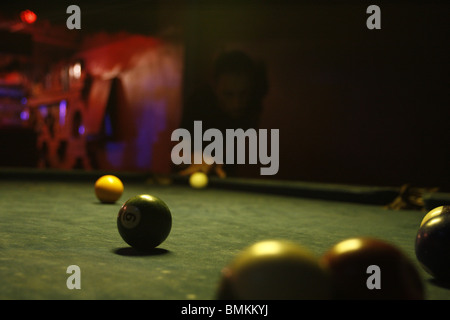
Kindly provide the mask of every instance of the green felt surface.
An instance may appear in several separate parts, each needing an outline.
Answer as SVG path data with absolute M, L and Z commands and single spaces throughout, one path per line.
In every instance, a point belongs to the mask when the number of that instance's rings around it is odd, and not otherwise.
M 414 241 L 418 226 L 424 213 L 416 211 L 388 211 L 377 205 L 330 201 L 239 190 L 231 188 L 195 190 L 182 185 L 163 186 L 133 181 L 126 183 L 123 197 L 115 204 L 100 204 L 95 197 L 93 187 L 95 180 L 43 180 L 5 179 L 0 181 L 0 299 L 214 299 L 221 269 L 243 248 L 257 241 L 267 239 L 285 239 L 297 242 L 319 255 L 337 242 L 346 238 L 363 235 L 381 238 L 399 246 L 417 266 L 424 280 L 428 299 L 450 299 L 450 290 L 434 283 L 431 277 L 420 268 L 414 256 Z M 168 238 L 152 255 L 139 255 L 128 247 L 117 232 L 116 219 L 121 203 L 133 196 L 146 193 L 159 197 L 167 203 L 173 214 L 173 228 Z M 81 270 L 81 290 L 69 290 L 65 283 L 70 275 L 65 272 L 69 265 L 78 265 Z

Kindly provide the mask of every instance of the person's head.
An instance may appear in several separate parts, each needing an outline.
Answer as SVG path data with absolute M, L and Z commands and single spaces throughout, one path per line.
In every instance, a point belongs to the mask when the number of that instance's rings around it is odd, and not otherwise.
M 256 82 L 256 68 L 252 59 L 244 53 L 240 51 L 232 51 L 220 55 L 216 61 L 214 71 L 214 86 L 220 108 L 233 118 L 238 118 L 245 116 L 251 106 L 252 100 L 255 94 Z

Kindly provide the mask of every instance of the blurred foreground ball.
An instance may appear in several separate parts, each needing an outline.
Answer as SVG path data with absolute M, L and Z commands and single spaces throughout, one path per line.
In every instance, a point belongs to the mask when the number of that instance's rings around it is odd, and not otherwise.
M 429 211 L 424 217 L 421 222 L 420 226 L 424 225 L 427 221 L 444 213 L 448 214 L 450 211 L 450 206 L 439 206 L 441 207 L 437 207 Z
M 404 253 L 394 246 L 381 240 L 362 237 L 357 237 L 344 240 L 331 247 L 321 258 L 321 262 L 331 273 L 333 279 L 334 295 L 335 299 L 369 300 L 373 299 L 418 300 L 424 299 L 424 287 L 418 271 Z
M 277 300 L 282 299 L 287 300 L 308 299 L 319 300 L 331 298 L 331 286 L 328 274 L 320 265 L 316 257 L 310 252 L 304 248 L 291 242 L 275 240 L 269 240 L 256 243 L 245 249 L 226 267 L 222 271 L 222 277 L 218 288 L 217 299 L 236 300 Z
M 438 210 L 421 225 L 416 235 L 415 250 L 416 256 L 422 267 L 437 280 L 442 280 L 446 282 L 450 281 L 450 206 L 443 206 Z

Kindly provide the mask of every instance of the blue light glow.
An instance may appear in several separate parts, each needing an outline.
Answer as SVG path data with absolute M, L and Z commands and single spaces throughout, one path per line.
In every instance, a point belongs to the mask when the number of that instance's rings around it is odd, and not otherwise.
M 24 110 L 20 113 L 20 119 L 23 121 L 25 121 L 29 120 L 29 111 L 26 109 Z
M 67 104 L 66 100 L 61 100 L 61 101 L 59 105 L 59 121 L 60 125 L 64 125 L 65 123 L 66 112 L 67 108 Z
M 78 133 L 81 135 L 83 135 L 85 132 L 85 127 L 82 125 L 80 125 L 78 129 Z

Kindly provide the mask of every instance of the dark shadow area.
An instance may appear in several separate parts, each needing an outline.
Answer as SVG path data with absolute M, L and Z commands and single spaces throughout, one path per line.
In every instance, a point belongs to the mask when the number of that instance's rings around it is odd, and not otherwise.
M 121 205 L 121 203 L 119 199 L 117 202 L 104 202 L 96 201 L 92 202 L 93 204 L 98 205 L 105 205 L 109 206 L 116 205 Z M 124 200 L 123 202 L 125 202 Z
M 450 279 L 446 280 L 439 280 L 435 278 L 432 278 L 428 280 L 429 282 L 430 283 L 436 286 L 447 289 L 450 289 Z
M 94 184 L 97 179 L 104 175 L 111 174 L 115 175 L 124 183 L 144 183 L 148 178 L 150 173 L 144 172 L 135 172 L 96 170 L 70 170 L 46 168 L 47 169 L 36 168 L 10 167 L 0 168 L 0 179 L 8 179 L 32 181 L 36 180 L 57 181 L 86 182 L 92 182 Z
M 146 251 L 139 251 L 132 247 L 124 247 L 120 248 L 117 248 L 113 250 L 114 253 L 118 255 L 125 256 L 154 256 L 166 254 L 170 253 L 170 251 L 166 249 L 160 248 L 156 248 Z
M 379 205 L 386 205 L 392 201 L 398 196 L 399 190 L 395 187 L 377 187 L 349 185 L 326 183 L 318 183 L 297 181 L 254 179 L 247 179 L 231 178 L 223 179 L 215 177 L 210 177 L 209 180 L 208 188 L 213 188 L 238 191 L 253 192 L 315 199 L 335 201 L 361 203 Z M 172 176 L 174 184 L 189 185 L 188 181 L 189 177 L 181 176 Z

